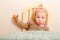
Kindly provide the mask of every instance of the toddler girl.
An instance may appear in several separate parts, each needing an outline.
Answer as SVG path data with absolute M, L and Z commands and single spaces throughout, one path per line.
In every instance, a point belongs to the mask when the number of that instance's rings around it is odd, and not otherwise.
M 13 19 L 16 24 L 22 29 L 29 30 L 39 30 L 48 31 L 49 29 L 47 26 L 48 14 L 47 10 L 45 10 L 45 9 L 41 7 L 42 8 L 37 8 L 33 14 L 32 12 L 32 15 L 31 20 L 26 23 L 24 23 L 22 22 L 17 19 L 18 17 L 19 16 L 14 16 Z M 42 6 L 41 4 L 40 6 Z M 16 20 L 17 20 L 17 21 L 16 22 Z

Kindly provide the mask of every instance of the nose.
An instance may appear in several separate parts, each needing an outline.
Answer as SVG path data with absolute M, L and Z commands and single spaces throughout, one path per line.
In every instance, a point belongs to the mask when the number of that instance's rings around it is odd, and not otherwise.
M 42 18 L 40 18 L 39 21 L 42 21 Z

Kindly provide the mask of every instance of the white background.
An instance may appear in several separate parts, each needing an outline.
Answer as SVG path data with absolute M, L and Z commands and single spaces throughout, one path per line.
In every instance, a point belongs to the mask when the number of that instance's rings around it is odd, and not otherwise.
M 40 3 L 40 1 L 49 12 L 49 21 L 48 25 L 50 29 L 50 31 L 55 32 L 60 32 L 60 0 L 0 0 L 0 34 L 7 34 L 8 33 L 20 31 L 19 27 L 18 29 L 17 26 L 13 24 L 12 19 L 12 15 L 14 14 L 18 14 L 19 16 L 20 21 L 21 19 L 21 14 L 23 10 L 24 9 L 31 6 L 39 5 Z

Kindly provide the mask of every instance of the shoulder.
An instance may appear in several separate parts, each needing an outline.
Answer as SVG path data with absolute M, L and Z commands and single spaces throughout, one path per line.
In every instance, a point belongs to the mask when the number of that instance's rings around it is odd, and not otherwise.
M 49 31 L 49 27 L 45 27 L 45 29 L 44 27 L 45 31 Z

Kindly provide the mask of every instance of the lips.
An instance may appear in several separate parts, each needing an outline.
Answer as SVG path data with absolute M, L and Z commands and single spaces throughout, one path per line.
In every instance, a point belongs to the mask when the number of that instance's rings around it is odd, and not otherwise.
M 39 25 L 41 25 L 45 23 L 39 22 Z

